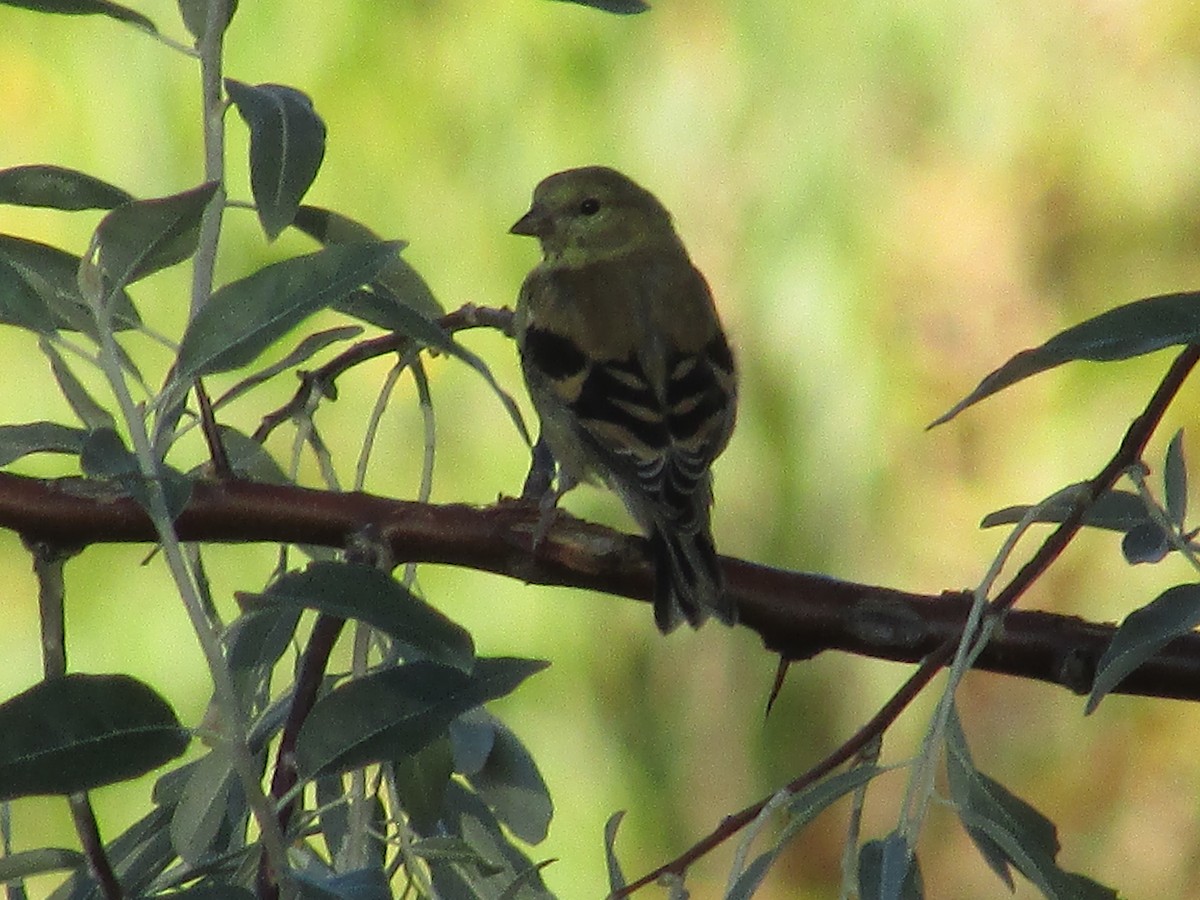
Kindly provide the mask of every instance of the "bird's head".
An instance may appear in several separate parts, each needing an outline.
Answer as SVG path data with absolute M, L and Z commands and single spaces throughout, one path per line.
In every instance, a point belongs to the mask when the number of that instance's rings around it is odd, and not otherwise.
M 577 265 L 625 256 L 632 253 L 658 251 L 667 246 L 680 246 L 668 212 L 653 195 L 622 174 L 610 168 L 595 166 L 559 172 L 544 179 L 535 189 L 531 209 L 511 227 L 511 233 L 538 237 L 547 261 L 568 265 Z

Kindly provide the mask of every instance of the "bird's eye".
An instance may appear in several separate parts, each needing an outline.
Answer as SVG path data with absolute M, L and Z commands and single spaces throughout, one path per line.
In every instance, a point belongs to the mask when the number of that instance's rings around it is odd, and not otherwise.
M 598 212 L 601 206 L 600 201 L 595 198 L 590 197 L 583 200 L 580 204 L 579 209 L 580 213 L 586 216 L 591 216 Z

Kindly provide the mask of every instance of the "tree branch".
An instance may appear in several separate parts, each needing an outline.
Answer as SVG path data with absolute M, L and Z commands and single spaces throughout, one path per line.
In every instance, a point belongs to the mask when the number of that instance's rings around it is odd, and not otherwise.
M 535 553 L 530 538 L 540 516 L 536 505 L 508 499 L 486 508 L 411 503 L 362 493 L 334 493 L 296 487 L 231 481 L 196 483 L 190 501 L 176 523 L 181 541 L 303 543 L 342 548 L 368 525 L 384 536 L 397 563 L 438 563 L 478 569 L 537 584 L 568 586 L 650 601 L 653 572 L 643 539 L 575 519 L 562 510 Z M 772 568 L 725 556 L 723 560 L 728 585 L 740 607 L 742 624 L 760 634 L 765 646 L 788 659 L 805 659 L 825 650 L 839 650 L 882 659 L 916 662 L 959 634 L 970 604 L 965 591 L 928 595 Z M 96 483 L 78 479 L 41 480 L 0 472 L 0 525 L 30 539 L 75 546 L 99 543 L 149 543 L 155 540 L 153 526 L 136 502 Z M 1115 627 L 1051 613 L 1010 609 L 1001 630 L 981 655 L 976 668 L 1049 682 L 1082 694 L 1088 690 L 1098 661 Z M 1200 701 L 1200 635 L 1186 635 L 1173 641 L 1117 688 L 1119 693 Z

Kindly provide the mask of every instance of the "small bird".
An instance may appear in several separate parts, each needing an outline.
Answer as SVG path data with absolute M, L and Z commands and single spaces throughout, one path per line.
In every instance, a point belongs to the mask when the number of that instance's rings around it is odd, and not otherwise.
M 546 511 L 578 481 L 602 481 L 615 491 L 648 535 L 656 566 L 655 621 L 665 635 L 684 621 L 698 628 L 710 613 L 729 626 L 737 622 L 737 609 L 726 591 L 711 534 L 712 481 L 709 467 L 728 443 L 736 418 L 736 367 L 705 278 L 693 264 L 662 204 L 650 193 L 612 168 L 595 166 L 568 170 L 547 177 L 535 188 L 531 209 L 511 227 L 511 233 L 538 237 L 544 257 L 523 282 L 516 310 L 517 338 L 524 377 L 542 426 L 539 445 L 548 446 L 558 466 L 557 490 L 542 495 Z

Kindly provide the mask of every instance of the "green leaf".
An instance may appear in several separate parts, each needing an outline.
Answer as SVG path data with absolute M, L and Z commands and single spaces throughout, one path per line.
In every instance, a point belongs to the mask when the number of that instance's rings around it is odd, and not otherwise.
M 1129 565 L 1146 563 L 1151 564 L 1159 562 L 1167 556 L 1172 549 L 1169 536 L 1156 522 L 1148 522 L 1129 530 L 1124 536 L 1121 543 L 1122 554 Z
M 0 203 L 34 207 L 43 207 L 71 211 L 98 209 L 110 210 L 135 199 L 129 193 L 104 181 L 76 170 L 50 165 L 27 165 L 0 170 Z
M 96 230 L 100 267 L 114 283 L 124 286 L 155 272 L 182 262 L 195 252 L 199 240 L 201 218 L 220 185 L 215 182 L 209 182 L 191 190 L 167 197 L 133 201 L 115 209 L 103 218 Z
M 558 860 L 551 858 L 528 866 L 514 875 L 508 884 L 499 895 L 497 900 L 520 900 L 526 896 L 526 887 L 535 890 L 545 890 L 540 875 L 542 870 Z
M 224 635 L 228 664 L 236 672 L 273 666 L 281 657 L 290 645 L 300 618 L 301 610 L 272 604 L 264 608 L 250 609 L 233 621 Z
M 1116 688 L 1120 682 L 1173 639 L 1189 632 L 1200 623 L 1200 584 L 1192 583 L 1172 586 L 1147 605 L 1130 613 L 1121 624 L 1097 665 L 1097 671 L 1085 711 L 1090 714 L 1098 705 L 1102 698 Z
M 37 684 L 0 705 L 0 801 L 32 795 L 73 793 L 135 778 L 182 754 L 190 739 L 166 701 L 145 684 L 123 675 L 90 675 L 72 674 Z
M 7 465 L 20 458 L 34 453 L 47 452 L 78 455 L 81 451 L 88 434 L 85 430 L 61 425 L 56 423 L 43 421 L 19 425 L 0 425 L 0 466 Z
M 452 723 L 449 732 L 453 757 L 454 771 L 465 776 L 474 775 L 483 769 L 495 743 L 496 733 L 492 718 L 481 710 L 466 712 Z
M 181 798 L 187 782 L 199 761 L 195 760 L 166 771 L 156 779 L 151 791 L 151 798 L 154 804 L 173 810 Z
M 468 781 L 501 822 L 515 835 L 530 844 L 540 843 L 546 837 L 553 812 L 553 804 L 544 780 L 532 756 L 512 731 L 497 718 L 485 710 L 479 709 L 465 714 L 487 723 L 493 731 L 492 747 L 483 766 L 468 776 Z
M 358 869 L 338 874 L 329 873 L 315 866 L 307 869 L 293 868 L 290 873 L 295 883 L 299 900 L 393 900 L 386 876 L 381 868 Z
M 262 351 L 308 317 L 373 278 L 398 246 L 394 242 L 335 246 L 307 255 L 279 262 L 217 290 L 195 316 L 183 336 L 178 357 L 175 384 L 185 389 L 199 376 L 236 369 L 253 361 Z
M 128 479 L 140 477 L 140 471 L 136 457 L 125 445 L 119 434 L 112 428 L 104 428 L 90 431 L 81 450 L 81 464 L 85 474 L 98 479 L 124 481 Z
M 225 819 L 227 803 L 235 776 L 228 750 L 219 744 L 193 766 L 171 820 L 170 829 L 172 845 L 183 861 L 194 866 L 203 862 L 210 853 L 219 830 Z
M 1188 484 L 1186 463 L 1183 450 L 1183 430 L 1179 429 L 1173 437 L 1168 447 L 1164 465 L 1164 491 L 1168 516 L 1175 525 L 1182 529 L 1186 518 Z
M 100 428 L 89 432 L 80 453 L 81 469 L 90 477 L 115 482 L 145 509 L 148 514 L 153 514 L 150 488 L 134 453 L 127 448 L 119 434 L 110 428 Z M 161 484 L 168 513 L 173 521 L 182 512 L 190 498 L 192 483 L 185 475 L 166 465 L 160 465 L 157 476 Z
M 447 836 L 461 838 L 475 854 L 475 859 L 464 859 L 459 855 L 440 857 L 436 855 L 423 854 L 429 863 L 435 888 L 440 896 L 449 898 L 474 897 L 499 900 L 517 885 L 523 886 L 524 892 L 517 894 L 524 900 L 552 900 L 552 896 L 541 882 L 540 867 L 533 864 L 506 836 L 499 824 L 481 799 L 457 781 L 451 781 L 445 797 L 446 816 L 440 824 Z
M 1039 347 L 1020 352 L 990 374 L 963 400 L 930 424 L 930 428 L 945 423 L 973 404 L 1023 379 L 1071 361 L 1116 361 L 1150 353 L 1174 345 L 1185 345 L 1200 342 L 1200 292 L 1185 292 L 1152 297 L 1117 307 L 1059 333 Z
M 470 675 L 459 669 L 427 661 L 413 662 L 348 682 L 317 702 L 300 732 L 296 753 L 298 770 L 305 779 L 356 768 L 416 752 L 444 734 L 451 721 L 462 712 L 512 692 L 523 680 L 548 665 L 542 661 L 507 658 L 480 658 Z
M 628 883 L 616 854 L 615 841 L 620 824 L 626 814 L 623 809 L 613 813 L 606 822 L 604 828 L 604 838 L 606 865 L 610 893 L 614 893 L 625 888 Z
M 326 126 L 315 111 L 310 98 L 294 88 L 275 84 L 250 85 L 231 79 L 225 79 L 226 89 L 251 132 L 250 153 L 251 185 L 263 230 L 272 240 L 293 221 L 301 200 L 315 178 L 325 153 Z
M 77 277 L 82 261 L 79 257 L 45 244 L 7 235 L 0 235 L 0 323 L 11 324 L 40 333 L 62 330 L 83 332 L 96 340 L 98 333 L 93 314 L 80 293 Z M 140 319 L 127 293 L 121 289 L 113 299 L 110 307 L 115 329 L 122 330 L 139 326 Z
M 1022 835 L 1016 834 L 1004 823 L 972 811 L 960 812 L 960 818 L 967 828 L 980 838 L 984 837 L 1036 886 L 1047 898 L 1068 898 L 1072 900 L 1119 900 L 1118 892 L 1082 875 L 1064 871 L 1036 850 L 1032 851 Z M 1004 793 L 1003 787 L 991 781 L 992 788 Z M 1020 801 L 1009 793 L 1008 798 Z
M 388 262 L 367 288 L 353 291 L 341 298 L 334 306 L 343 313 L 408 337 L 422 345 L 442 352 L 466 362 L 482 376 L 497 396 L 527 444 L 532 443 L 519 408 L 511 396 L 499 386 L 486 363 L 451 337 L 434 318 L 442 314 L 442 308 L 421 276 L 399 256 Z M 318 207 L 304 206 L 300 210 L 294 225 L 321 242 L 330 245 L 374 239 L 374 232 L 358 222 Z
M 45 337 L 40 337 L 39 348 L 49 360 L 53 374 L 61 392 L 81 422 L 90 430 L 101 428 L 115 429 L 116 424 L 112 415 L 107 409 L 94 399 L 63 358 L 53 343 Z
M 562 2 L 568 2 L 597 9 L 605 12 L 622 15 L 638 14 L 650 10 L 650 5 L 644 0 L 562 0 Z
M 12 261 L 0 255 L 0 322 L 17 326 L 41 334 L 48 334 L 65 323 L 56 319 L 45 297 L 52 287 L 35 273 L 22 269 Z M 0 254 L 4 252 L 0 244 Z
M 725 900 L 748 900 L 758 888 L 775 862 L 794 837 L 822 812 L 839 799 L 861 788 L 885 770 L 875 766 L 861 765 L 817 782 L 796 794 L 787 803 L 787 820 L 771 848 L 761 854 L 746 867 L 727 896 Z
M 433 831 L 442 815 L 444 799 L 454 768 L 450 741 L 439 737 L 418 752 L 396 759 L 392 764 L 393 775 L 398 796 L 406 815 L 416 829 L 427 833 Z
M 956 710 L 952 710 L 946 729 L 947 759 L 947 775 L 952 798 L 958 811 L 971 814 L 978 807 L 1004 818 L 1011 829 L 1026 831 L 1026 840 L 1041 846 L 1043 853 L 1053 859 L 1060 850 L 1055 826 L 1027 804 L 975 769 Z M 1010 868 L 1011 856 L 986 833 L 963 820 L 968 833 L 989 866 L 1011 891 L 1016 888 Z
M 0 884 L 2 884 L 52 872 L 67 870 L 86 865 L 86 858 L 79 851 L 63 848 L 48 847 L 14 853 L 0 857 Z
M 404 648 L 421 658 L 443 663 L 468 672 L 474 664 L 474 647 L 470 633 L 409 591 L 386 573 L 376 568 L 354 563 L 316 562 L 303 571 L 285 574 L 260 595 L 261 599 L 287 606 L 315 609 L 329 615 L 361 621 L 389 634 Z
M 229 459 L 231 470 L 240 478 L 269 484 L 294 484 L 271 454 L 259 442 L 230 426 L 218 425 L 218 432 Z
M 1101 495 L 1085 514 L 1083 524 L 1089 527 L 1124 532 L 1152 522 L 1139 495 L 1130 491 L 1112 490 Z M 1057 523 L 1063 522 L 1074 505 L 1067 489 L 1061 498 L 1042 505 L 1042 509 L 1036 520 L 1040 522 Z M 1008 507 L 989 514 L 982 520 L 980 527 L 985 528 L 1019 523 L 1032 507 L 1024 505 Z
M 433 317 L 401 301 L 388 289 L 376 281 L 368 288 L 356 290 L 342 299 L 336 306 L 340 312 L 411 338 L 419 344 L 451 352 L 453 340 L 450 336 Z
M 207 31 L 210 8 L 214 6 L 214 0 L 177 0 L 177 4 L 186 28 L 196 39 L 202 39 Z M 237 0 L 226 0 L 223 21 L 218 23 L 222 32 L 227 28 L 236 12 L 238 5 Z
M 339 303 L 339 309 L 385 329 L 407 333 L 400 325 L 391 323 L 388 319 L 391 307 L 400 304 L 415 310 L 428 320 L 443 315 L 444 310 L 423 278 L 400 255 L 386 264 L 373 283 L 387 290 L 378 294 L 367 292 L 373 296 L 366 300 L 359 298 L 360 307 L 354 307 L 359 291 Z M 345 216 L 319 207 L 301 205 L 292 225 L 325 245 L 377 241 L 381 238 L 370 228 Z
M 858 864 L 859 897 L 863 900 L 920 900 L 924 895 L 919 862 L 902 835 L 894 832 L 884 839 L 866 842 L 860 850 Z
M 1004 786 L 977 770 L 971 758 L 956 710 L 952 710 L 946 727 L 947 772 L 951 795 L 961 821 L 987 863 L 1012 892 L 1015 887 L 1009 866 L 1014 867 L 1048 897 L 1076 900 L 1115 900 L 1117 893 L 1082 876 L 1062 870 L 1055 861 L 1060 849 L 1055 825 L 1031 805 L 1007 790 Z
M 207 880 L 201 883 L 165 894 L 172 900 L 255 900 L 256 895 L 247 888 L 239 885 Z
M 362 333 L 360 326 L 342 326 L 311 334 L 302 339 L 293 350 L 282 359 L 254 373 L 236 384 L 214 402 L 214 408 L 219 408 L 259 385 L 282 373 L 293 369 L 333 343 L 353 339 Z
M 49 13 L 72 15 L 103 15 L 136 26 L 152 33 L 158 32 L 151 20 L 138 12 L 105 0 L 0 0 L 0 4 Z
M 476 851 L 471 848 L 465 841 L 457 837 L 451 837 L 433 836 L 415 841 L 410 845 L 413 854 L 427 860 L 435 859 L 449 861 L 479 863 L 483 862 Z

